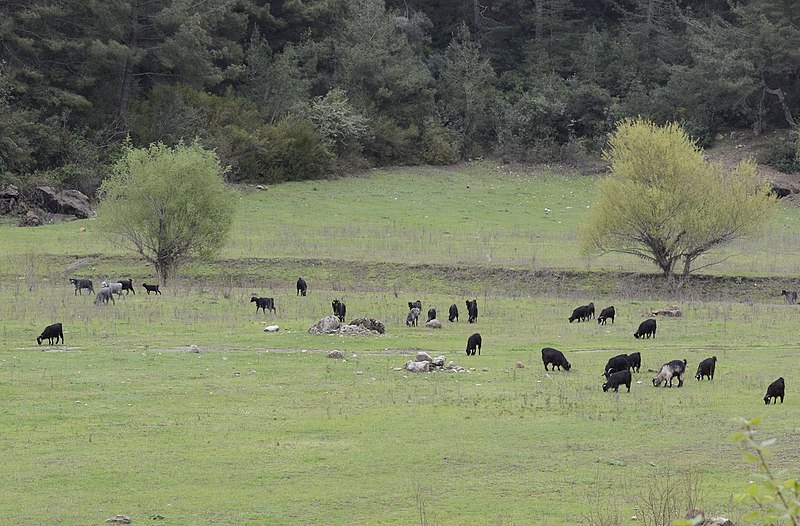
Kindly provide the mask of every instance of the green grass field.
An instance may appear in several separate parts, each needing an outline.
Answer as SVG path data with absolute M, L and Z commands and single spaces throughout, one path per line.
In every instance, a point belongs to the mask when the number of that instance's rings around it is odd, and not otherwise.
M 138 284 L 151 278 L 151 270 L 93 230 L 92 220 L 27 230 L 0 225 L 0 466 L 0 524 L 99 524 L 119 512 L 139 524 L 504 524 L 653 524 L 644 511 L 660 483 L 676 492 L 681 518 L 689 502 L 736 521 L 751 508 L 731 503 L 731 495 L 745 490 L 754 470 L 730 438 L 740 417 L 764 416 L 760 436 L 778 439 L 770 462 L 795 471 L 800 417 L 794 386 L 800 374 L 797 309 L 765 294 L 755 302 L 678 300 L 643 292 L 608 290 L 588 272 L 582 292 L 526 287 L 522 292 L 483 283 L 478 267 L 653 271 L 626 259 L 581 260 L 575 245 L 576 229 L 591 204 L 595 178 L 504 172 L 482 165 L 448 170 L 400 170 L 351 179 L 274 186 L 265 192 L 243 191 L 233 236 L 222 255 L 226 265 L 190 264 L 160 297 L 146 295 Z M 782 205 L 763 235 L 742 245 L 749 251 L 712 272 L 793 278 L 796 210 Z M 328 313 L 334 296 L 347 302 L 348 318 L 369 315 L 387 323 L 386 336 L 310 336 L 306 329 Z M 68 276 L 100 278 L 130 274 L 139 292 L 98 308 L 86 294 L 75 297 Z M 629 393 L 602 393 L 602 365 L 615 353 L 641 351 L 644 365 Z M 459 305 L 462 320 L 437 330 L 405 327 L 406 302 L 420 299 L 443 319 L 451 302 Z M 412 374 L 398 369 L 420 349 L 474 370 L 467 373 Z M 668 360 L 686 358 L 690 364 L 684 388 L 653 388 L 650 371 Z M 616 324 L 567 323 L 572 307 L 589 301 L 618 308 Z M 677 302 L 685 316 L 660 320 L 656 340 L 635 340 L 631 334 L 652 309 Z M 544 345 L 562 349 L 574 366 L 570 372 L 544 372 L 539 353 Z M 787 403 L 766 407 L 761 400 L 768 384 L 780 375 L 787 379 Z M 35 339 L 45 324 L 63 322 L 66 344 L 37 347 Z M 397 263 L 443 266 L 441 277 L 404 276 Z M 698 361 L 713 355 L 719 358 L 714 382 L 693 380 Z M 252 292 L 276 298 L 278 316 L 257 314 L 249 299 Z M 485 339 L 481 357 L 464 355 L 466 337 L 477 330 Z M 477 325 L 466 324 L 466 298 L 478 298 L 480 315 Z M 296 298 L 293 286 L 299 272 L 309 281 L 309 296 Z M 338 271 L 328 260 L 354 262 L 371 273 Z M 273 270 L 254 257 L 286 260 Z M 345 361 L 325 358 L 331 349 L 345 350 Z M 263 333 L 267 323 L 281 325 L 278 334 Z

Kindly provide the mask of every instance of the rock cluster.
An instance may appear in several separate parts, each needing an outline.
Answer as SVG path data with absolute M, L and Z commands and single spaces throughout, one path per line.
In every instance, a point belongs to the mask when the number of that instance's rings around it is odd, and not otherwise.
M 385 333 L 385 326 L 381 321 L 370 318 L 361 318 L 353 321 L 349 324 L 342 324 L 336 316 L 331 315 L 322 319 L 309 329 L 307 333 L 314 334 L 345 334 L 368 335 L 376 335 Z
M 93 214 L 87 196 L 79 191 L 75 190 L 67 190 L 57 191 L 53 188 L 48 186 L 40 186 L 35 188 L 23 197 L 17 187 L 11 184 L 0 190 L 0 215 L 20 215 L 19 226 L 38 226 L 42 224 L 88 218 Z
M 452 361 L 445 363 L 445 356 L 441 356 L 433 358 L 427 353 L 423 351 L 418 351 L 414 360 L 410 360 L 404 364 L 402 368 L 398 368 L 395 370 L 405 370 L 411 372 L 429 372 L 433 371 L 460 372 L 468 372 L 471 370 L 457 365 Z

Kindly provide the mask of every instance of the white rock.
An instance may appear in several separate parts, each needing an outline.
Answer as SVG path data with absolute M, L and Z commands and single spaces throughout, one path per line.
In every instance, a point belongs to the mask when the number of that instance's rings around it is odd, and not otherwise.
M 264 332 L 275 332 L 279 331 L 279 326 L 275 325 L 269 325 L 271 326 L 267 326 L 264 330 Z
M 431 362 L 432 360 L 431 356 L 426 352 L 422 351 L 418 351 L 416 355 L 416 357 L 415 361 L 420 362 L 424 361 L 427 362 Z

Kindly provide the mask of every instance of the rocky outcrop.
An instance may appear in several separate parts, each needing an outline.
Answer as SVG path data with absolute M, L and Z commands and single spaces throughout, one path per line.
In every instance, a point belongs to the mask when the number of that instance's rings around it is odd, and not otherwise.
M 308 333 L 313 334 L 329 334 L 337 332 L 341 326 L 341 323 L 338 317 L 332 315 L 324 318 L 319 321 L 313 326 L 309 328 Z
M 0 190 L 0 215 L 9 214 L 21 214 L 19 226 L 36 226 L 47 223 L 54 223 L 89 218 L 93 213 L 87 196 L 79 191 L 71 190 L 56 191 L 52 186 L 40 186 L 35 188 L 23 197 L 15 186 L 10 185 Z
M 354 326 L 359 326 L 364 328 L 368 330 L 376 332 L 380 334 L 385 334 L 385 327 L 383 323 L 379 320 L 371 318 L 366 317 L 364 318 L 359 318 L 351 321 L 349 325 Z

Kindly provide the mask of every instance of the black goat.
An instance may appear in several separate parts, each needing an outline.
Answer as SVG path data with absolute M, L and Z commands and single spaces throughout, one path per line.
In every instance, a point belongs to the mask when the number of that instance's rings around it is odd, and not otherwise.
M 698 381 L 702 379 L 703 377 L 707 377 L 709 380 L 713 380 L 715 372 L 715 366 L 717 359 L 715 355 L 702 361 L 699 365 L 695 376 Z
M 609 359 L 605 367 L 603 375 L 608 379 L 612 373 L 630 369 L 630 364 L 628 358 L 626 354 L 620 354 Z
M 459 313 L 458 314 L 458 309 L 456 304 L 452 304 L 449 309 L 449 318 L 448 318 L 450 322 L 458 321 Z
M 477 353 L 479 356 L 481 351 L 482 339 L 480 333 L 473 333 L 469 338 L 467 343 L 466 352 L 467 356 L 474 356 L 477 349 Z
M 602 387 L 604 392 L 605 392 L 612 388 L 617 393 L 620 385 L 626 385 L 628 393 L 630 389 L 632 378 L 631 372 L 627 370 L 615 372 L 609 376 L 607 380 Z
M 297 291 L 297 295 L 307 296 L 306 295 L 307 289 L 307 285 L 305 281 L 301 276 L 297 281 L 296 285 Z
M 158 284 L 152 285 L 148 285 L 150 284 L 143 283 L 142 285 L 146 290 L 148 295 L 152 292 L 157 293 L 155 294 L 160 295 L 161 293 L 159 289 L 159 285 Z
M 478 316 L 478 311 L 477 300 L 466 300 L 466 304 L 468 315 L 468 323 L 476 323 Z
M 262 297 L 252 296 L 250 302 L 255 302 L 257 307 L 256 314 L 260 308 L 265 315 L 268 310 L 276 314 L 276 310 L 274 302 L 274 298 L 268 297 Z
M 546 347 L 541 350 L 543 365 L 544 363 L 545 370 L 548 370 L 548 365 L 552 365 L 553 371 L 557 367 L 568 371 L 571 369 L 571 365 L 562 352 L 552 348 Z
M 605 325 L 608 318 L 614 323 L 615 315 L 615 306 L 611 306 L 603 309 L 600 314 L 597 318 L 598 324 Z
M 125 290 L 126 292 L 126 296 L 130 292 L 134 292 L 134 296 L 136 294 L 133 285 L 132 278 L 131 280 L 130 278 L 126 280 L 122 279 L 117 282 L 121 284 L 121 290 Z
M 649 319 L 644 321 L 640 324 L 638 329 L 634 336 L 636 339 L 643 338 L 650 338 L 651 334 L 654 339 L 656 335 L 657 324 L 655 319 Z
M 777 398 L 781 399 L 782 404 L 784 400 L 785 388 L 785 384 L 784 379 L 781 377 L 769 385 L 767 392 L 764 398 L 765 405 L 769 405 L 771 401 L 777 405 Z
M 437 318 L 437 314 L 436 309 L 432 308 L 428 310 L 426 323 L 432 320 Z
M 346 314 L 346 305 L 338 299 L 334 299 L 331 303 L 334 315 L 341 321 L 339 322 L 344 322 Z
M 635 353 L 628 354 L 627 357 L 629 368 L 633 373 L 634 368 L 638 374 L 640 372 L 641 362 L 641 356 L 639 352 L 633 352 Z
M 75 290 L 74 294 L 82 294 L 82 289 L 88 289 L 90 293 L 94 293 L 93 284 L 91 280 L 87 279 L 82 279 L 70 278 L 69 282 L 75 286 Z
M 42 332 L 40 336 L 37 337 L 37 344 L 41 345 L 42 342 L 45 338 L 48 339 L 48 344 L 53 346 L 53 339 L 55 339 L 55 344 L 57 345 L 60 339 L 62 344 L 64 344 L 64 340 L 62 327 L 62 323 L 56 323 L 46 327 Z

